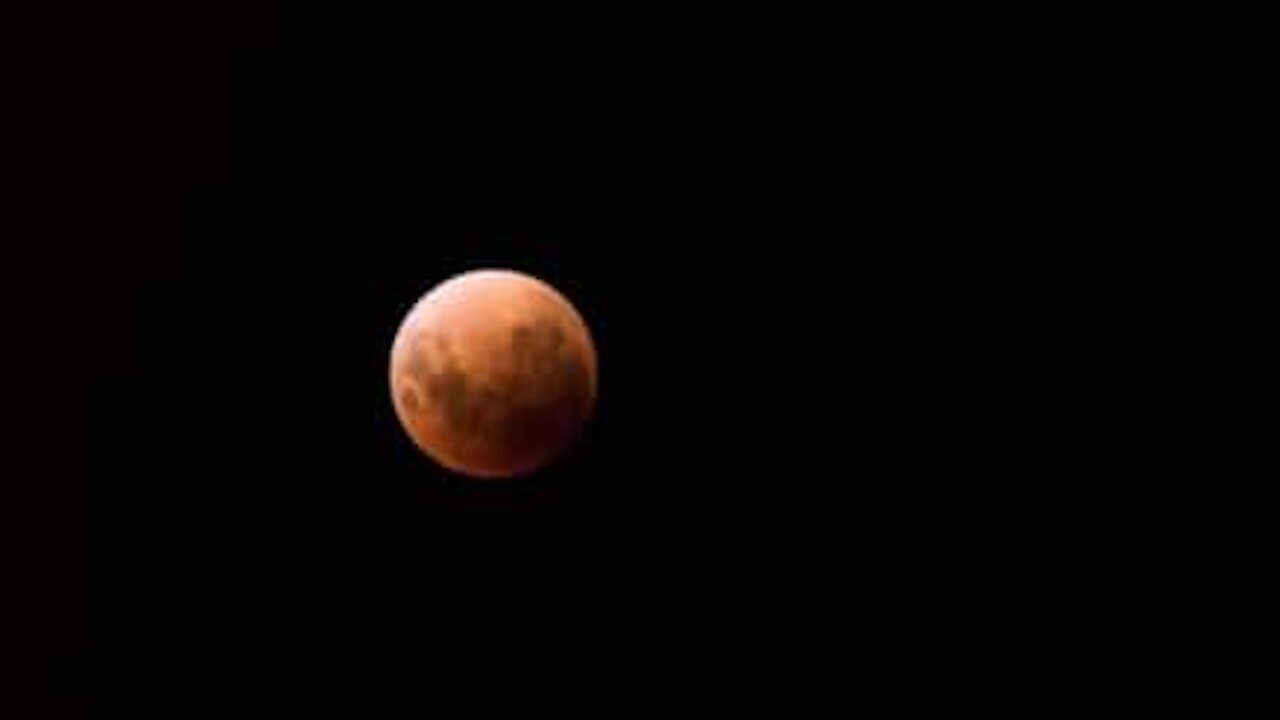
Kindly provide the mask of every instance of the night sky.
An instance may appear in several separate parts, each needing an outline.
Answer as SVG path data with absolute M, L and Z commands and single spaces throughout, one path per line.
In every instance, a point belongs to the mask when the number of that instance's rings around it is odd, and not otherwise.
M 12 396 L 23 419 L 15 478 L 21 552 L 18 680 L 66 717 L 385 716 L 375 706 L 406 703 L 417 713 L 462 708 L 677 715 L 752 712 L 791 718 L 829 694 L 888 693 L 906 706 L 930 700 L 911 689 L 934 668 L 967 666 L 994 642 L 984 629 L 1020 616 L 1036 629 L 1035 598 L 1071 592 L 1041 573 L 1081 547 L 1065 508 L 1094 504 L 1102 475 L 1074 450 L 1105 437 L 1078 417 L 1104 354 L 1071 338 L 1123 259 L 1091 213 L 1139 160 L 1103 166 L 1099 144 L 1133 96 L 1123 27 L 1095 32 L 1092 49 L 1109 49 L 1116 64 L 1084 61 L 1064 27 L 1078 12 L 906 5 L 263 5 L 6 7 L 0 56 L 15 73 L 21 261 L 5 267 L 22 338 Z M 402 315 L 437 281 L 479 267 L 515 268 L 549 281 L 576 305 L 596 337 L 600 366 L 598 407 L 580 442 L 556 464 L 518 484 L 469 484 L 430 463 L 405 437 L 393 415 L 386 379 L 389 348 Z M 1031 651 L 1038 629 L 1000 639 L 1005 661 Z

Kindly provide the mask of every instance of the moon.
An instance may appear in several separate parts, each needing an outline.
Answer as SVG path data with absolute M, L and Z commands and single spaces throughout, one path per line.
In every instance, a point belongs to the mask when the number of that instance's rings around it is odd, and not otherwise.
M 487 269 L 467 272 L 444 281 L 424 294 L 405 316 L 394 339 L 390 361 L 390 391 L 396 415 L 405 432 L 421 451 L 447 469 L 475 479 L 502 479 L 530 474 L 562 455 L 575 442 L 595 405 L 598 363 L 594 344 L 585 322 L 572 304 L 546 282 L 513 270 Z

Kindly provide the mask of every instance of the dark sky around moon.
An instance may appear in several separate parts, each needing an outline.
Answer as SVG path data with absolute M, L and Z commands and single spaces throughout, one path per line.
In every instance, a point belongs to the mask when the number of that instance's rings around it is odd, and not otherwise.
M 1167 28 L 1136 7 L 888 4 L 244 5 L 0 6 L 0 67 L 6 67 L 9 199 L 0 292 L 13 320 L 5 345 L 6 408 L 18 416 L 0 491 L 17 558 L 2 585 L 18 597 L 10 678 L 68 718 L 190 718 L 282 702 L 294 714 L 370 715 L 369 698 L 404 698 L 416 709 L 513 703 L 525 714 L 563 705 L 668 714 L 673 706 L 790 715 L 827 689 L 871 706 L 879 689 L 896 709 L 929 686 L 935 699 L 1013 624 L 1052 634 L 1036 608 L 1049 597 L 1076 604 L 1053 627 L 1088 631 L 1079 609 L 1098 605 L 1062 576 L 1081 572 L 1127 582 L 1104 535 L 1133 516 L 1141 473 L 1086 451 L 1130 443 L 1142 404 L 1128 390 L 1148 365 L 1124 361 L 1167 295 L 1127 290 L 1181 239 L 1222 235 L 1231 215 L 1188 200 L 1181 174 L 1197 156 L 1255 157 L 1221 149 L 1243 133 L 1180 128 L 1193 111 L 1263 94 L 1232 90 L 1272 43 L 1231 42 L 1230 51 L 1191 53 L 1190 5 L 1169 12 Z M 453 482 L 404 440 L 386 393 L 386 352 L 407 307 L 434 283 L 474 267 L 515 267 L 547 280 L 574 300 L 606 361 L 596 411 L 579 448 L 548 472 L 502 489 Z M 990 674 L 1017 688 L 1034 662 Z M 1231 72 L 1207 72 L 1211 57 L 1230 58 Z M 1208 77 L 1214 102 L 1190 97 Z

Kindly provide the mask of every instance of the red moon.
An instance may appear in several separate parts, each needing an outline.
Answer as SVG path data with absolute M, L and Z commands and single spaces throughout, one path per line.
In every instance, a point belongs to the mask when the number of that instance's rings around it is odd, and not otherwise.
M 408 435 L 423 452 L 448 469 L 473 478 L 494 479 L 521 476 L 539 469 L 566 451 L 577 438 L 595 403 L 598 359 L 586 324 L 573 306 L 551 286 L 531 276 L 508 270 L 477 270 L 452 277 L 426 293 L 406 315 L 394 339 L 390 364 L 390 387 L 396 415 Z

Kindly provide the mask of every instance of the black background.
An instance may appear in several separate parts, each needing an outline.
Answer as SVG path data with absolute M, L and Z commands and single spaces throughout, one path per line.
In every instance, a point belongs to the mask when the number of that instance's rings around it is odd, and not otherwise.
M 1194 41 L 1169 54 L 1151 48 L 1152 15 L 1061 6 L 816 5 L 14 6 L 5 25 L 18 177 L 8 307 L 19 308 L 14 392 L 24 432 L 18 434 L 18 574 L 18 681 L 73 717 L 225 717 L 226 708 L 287 715 L 336 710 L 378 717 L 373 704 L 654 711 L 787 708 L 871 690 L 910 705 L 1036 677 L 1018 658 L 1086 625 L 1095 598 L 1064 580 L 1120 503 L 1112 465 L 1091 463 L 1082 448 L 1121 442 L 1089 402 L 1098 374 L 1136 327 L 1099 308 L 1142 255 L 1141 208 L 1162 209 L 1145 178 L 1172 174 L 1194 149 L 1171 154 L 1156 102 L 1198 72 Z M 396 425 L 386 390 L 387 351 L 402 314 L 432 285 L 465 269 L 498 266 L 531 272 L 563 290 L 590 323 L 601 359 L 599 408 L 583 439 L 567 457 L 524 483 L 463 483 L 420 456 Z M 1112 397 L 1106 420 L 1122 425 L 1128 406 Z

